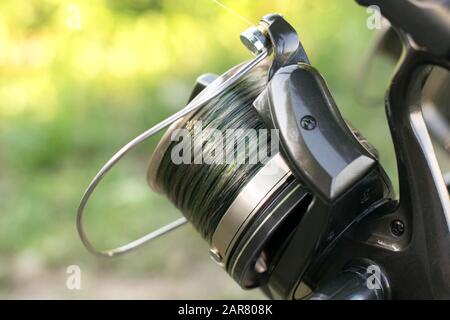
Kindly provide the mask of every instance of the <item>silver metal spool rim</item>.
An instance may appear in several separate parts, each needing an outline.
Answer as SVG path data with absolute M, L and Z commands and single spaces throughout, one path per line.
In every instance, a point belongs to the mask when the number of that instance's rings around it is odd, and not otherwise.
M 272 157 L 245 186 L 222 217 L 213 234 L 211 244 L 211 254 L 213 259 L 222 266 L 225 267 L 228 261 L 232 249 L 245 228 L 256 215 L 261 207 L 265 204 L 267 199 L 277 192 L 280 188 L 292 174 L 281 155 L 278 153 Z
M 239 252 L 233 253 L 237 256 L 234 260 L 234 263 L 227 267 L 229 274 L 234 277 L 237 265 L 242 255 L 248 246 L 255 236 L 259 231 L 273 215 L 276 210 L 281 206 L 294 194 L 299 191 L 303 187 L 296 181 L 296 186 L 280 201 L 276 205 L 273 209 L 271 209 L 269 213 L 253 232 L 249 238 L 245 242 L 241 248 Z

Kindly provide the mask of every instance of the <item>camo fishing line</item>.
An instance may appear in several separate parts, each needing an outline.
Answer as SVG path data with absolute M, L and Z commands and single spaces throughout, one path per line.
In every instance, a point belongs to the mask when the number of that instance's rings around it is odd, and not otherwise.
M 153 162 L 157 162 L 154 172 L 152 187 L 167 196 L 170 200 L 194 226 L 205 239 L 210 242 L 215 229 L 228 208 L 244 186 L 261 168 L 265 164 L 260 161 L 250 161 L 256 153 L 265 154 L 270 158 L 271 154 L 271 141 L 270 132 L 266 132 L 265 138 L 245 135 L 235 137 L 235 142 L 230 146 L 230 142 L 217 139 L 204 139 L 201 134 L 196 134 L 195 126 L 201 122 L 203 131 L 207 133 L 207 129 L 215 129 L 222 133 L 232 130 L 241 129 L 252 129 L 258 131 L 266 128 L 262 120 L 252 105 L 253 102 L 266 86 L 267 82 L 268 63 L 262 63 L 234 85 L 225 91 L 187 119 L 183 119 L 182 129 L 187 129 L 191 138 L 191 142 L 186 139 L 168 142 L 167 146 L 159 156 L 159 161 L 152 159 L 150 167 L 155 166 Z M 189 163 L 175 164 L 172 160 L 172 150 L 180 147 L 179 143 L 189 143 L 186 147 L 191 151 Z M 215 150 L 223 151 L 222 159 L 233 159 L 235 160 L 208 164 L 204 161 L 200 164 L 195 161 L 201 151 L 206 154 Z M 202 148 L 194 148 L 198 139 L 202 139 Z M 245 155 L 245 161 L 237 161 L 237 154 Z

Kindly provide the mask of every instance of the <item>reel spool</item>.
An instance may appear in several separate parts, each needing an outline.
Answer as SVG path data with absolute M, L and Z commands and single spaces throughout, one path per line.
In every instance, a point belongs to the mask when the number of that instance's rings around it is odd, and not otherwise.
M 178 142 L 176 130 L 191 128 L 191 136 L 194 142 L 189 141 L 189 149 L 202 137 L 194 136 L 192 128 L 196 122 L 202 121 L 211 124 L 222 132 L 232 129 L 243 130 L 247 129 L 264 130 L 265 126 L 252 104 L 267 83 L 268 61 L 262 63 L 235 85 L 224 92 L 199 111 L 186 117 L 175 123 L 168 129 L 158 145 L 150 162 L 148 173 L 148 181 L 153 190 L 165 194 L 181 211 L 211 246 L 210 254 L 213 260 L 226 269 L 241 286 L 250 288 L 262 285 L 267 278 L 269 266 L 281 244 L 279 239 L 274 239 L 281 225 L 285 225 L 283 233 L 278 235 L 283 240 L 288 229 L 297 223 L 286 225 L 284 219 L 299 219 L 311 200 L 305 190 L 295 179 L 278 151 L 269 150 L 268 144 L 271 137 L 262 141 L 255 136 L 247 142 L 241 134 L 226 152 L 223 158 L 238 154 L 239 150 L 251 153 L 269 153 L 268 160 L 261 163 L 249 163 L 251 154 L 246 155 L 245 163 L 238 163 L 235 158 L 231 163 L 194 164 L 194 155 L 189 156 L 189 164 L 173 164 L 171 157 L 173 151 Z M 209 141 L 203 147 L 207 149 L 216 141 Z M 292 210 L 300 206 L 304 207 L 300 210 Z
M 242 41 L 257 57 L 253 60 L 235 67 L 219 77 L 209 75 L 199 78 L 187 107 L 141 135 L 118 152 L 96 176 L 83 197 L 78 214 L 78 228 L 82 241 L 91 252 L 102 255 L 111 256 L 129 251 L 190 221 L 210 244 L 212 257 L 220 265 L 244 288 L 260 287 L 270 298 L 304 298 L 318 282 L 314 272 L 353 222 L 367 215 L 389 199 L 392 190 L 388 179 L 378 162 L 373 148 L 343 120 L 322 77 L 311 65 L 294 29 L 280 15 L 272 14 L 264 17 L 258 27 L 249 28 L 241 36 Z M 82 225 L 84 207 L 92 192 L 108 170 L 130 150 L 170 124 L 172 125 L 161 140 L 152 158 L 148 171 L 148 181 L 153 190 L 164 193 L 186 216 L 121 248 L 99 252 L 88 241 Z M 174 145 L 171 136 L 178 129 L 190 129 L 196 120 L 205 120 L 222 128 L 275 129 L 279 137 L 279 152 L 271 152 L 268 161 L 258 164 L 235 165 L 174 164 L 169 162 Z M 245 89 L 253 74 L 259 79 L 252 90 Z M 244 102 L 230 98 L 230 93 L 239 96 Z M 266 58 L 271 52 L 273 57 L 270 63 Z M 265 68 L 264 75 L 257 73 Z M 250 140 L 250 147 L 257 150 Z

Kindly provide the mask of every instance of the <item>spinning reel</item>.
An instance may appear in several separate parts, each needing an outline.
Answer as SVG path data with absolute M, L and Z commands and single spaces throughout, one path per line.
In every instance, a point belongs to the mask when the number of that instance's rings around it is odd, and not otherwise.
M 416 259 L 415 267 L 425 265 L 431 255 L 421 250 L 421 257 L 412 258 L 422 249 L 407 249 L 413 242 L 410 228 L 417 223 L 394 198 L 391 182 L 378 161 L 376 150 L 354 129 L 343 119 L 320 73 L 312 66 L 295 30 L 284 18 L 274 13 L 262 18 L 260 24 L 241 33 L 241 41 L 257 58 L 231 69 L 220 77 L 208 74 L 198 78 L 187 107 L 136 138 L 117 153 L 96 176 L 83 197 L 78 214 L 78 227 L 82 241 L 91 252 L 100 255 L 112 256 L 123 253 L 158 237 L 190 221 L 210 244 L 212 257 L 243 288 L 261 288 L 270 298 L 297 299 L 309 297 L 313 299 L 334 298 L 386 299 L 391 297 L 424 296 L 431 295 L 432 280 L 427 277 L 428 271 L 420 270 L 425 275 L 412 280 L 417 286 L 426 286 L 423 293 L 416 295 L 401 287 L 407 281 L 399 275 L 400 259 Z M 134 147 L 171 124 L 155 150 L 148 171 L 148 182 L 153 189 L 166 194 L 186 216 L 121 248 L 98 252 L 87 239 L 82 223 L 84 208 L 92 192 L 111 167 Z M 232 117 L 239 112 L 251 111 L 248 119 L 255 119 L 255 125 L 276 130 L 279 140 L 279 150 L 272 153 L 267 161 L 257 166 L 246 167 L 245 172 L 238 166 L 225 166 L 216 174 L 209 171 L 215 164 L 203 167 L 199 164 L 180 165 L 167 162 L 173 149 L 172 135 L 180 128 L 191 128 L 194 121 L 208 119 L 211 123 L 217 115 L 230 110 L 227 116 Z M 262 65 L 266 66 L 264 87 L 253 96 L 244 95 L 250 102 L 248 107 L 233 109 L 234 98 L 224 98 L 225 90 L 239 91 L 245 78 Z M 237 122 L 237 117 L 220 124 L 225 128 Z M 200 201 L 192 205 L 197 193 L 203 193 Z M 450 281 L 440 281 L 441 287 L 450 288 Z M 220 182 L 220 189 L 204 188 L 210 182 L 212 187 Z M 174 180 L 174 174 L 179 171 L 184 180 Z M 433 291 L 437 297 L 442 297 L 444 291 Z M 420 229 L 414 234 L 420 238 L 424 235 Z M 444 211 L 448 214 L 448 196 Z M 242 126 L 248 124 L 250 120 L 239 122 Z M 399 233 L 391 232 L 395 224 Z M 442 274 L 448 280 L 449 270 Z M 217 108 L 220 100 L 225 107 Z M 232 180 L 239 176 L 239 184 Z M 187 172 L 195 167 L 196 173 Z M 230 179 L 220 180 L 227 174 Z M 444 246 L 450 247 L 450 240 Z

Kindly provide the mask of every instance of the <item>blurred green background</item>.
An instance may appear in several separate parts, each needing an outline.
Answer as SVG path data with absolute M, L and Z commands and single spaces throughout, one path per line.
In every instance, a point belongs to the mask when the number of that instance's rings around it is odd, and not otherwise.
M 219 268 L 209 260 L 207 244 L 188 226 L 128 255 L 109 260 L 96 258 L 87 253 L 78 238 L 75 227 L 75 214 L 79 199 L 91 178 L 101 166 L 121 145 L 184 105 L 196 76 L 206 72 L 220 73 L 251 56 L 239 42 L 239 35 L 248 25 L 210 0 L 73 0 L 2 0 L 0 4 L 0 298 L 262 298 L 258 291 L 243 291 Z M 313 64 L 323 73 L 344 115 L 380 150 L 382 162 L 395 180 L 394 160 L 381 99 L 379 106 L 368 107 L 355 100 L 356 74 L 375 33 L 366 27 L 367 12 L 352 1 L 264 0 L 232 0 L 222 2 L 256 24 L 265 13 L 279 12 L 297 29 Z M 146 168 L 152 148 L 157 143 L 155 139 L 129 157 L 100 187 L 88 209 L 86 221 L 89 234 L 102 249 L 124 243 L 178 216 L 178 212 L 161 196 L 151 193 L 146 184 Z M 393 66 L 382 64 L 375 69 L 372 93 L 382 97 Z M 82 270 L 82 290 L 66 289 L 66 267 L 77 264 Z

